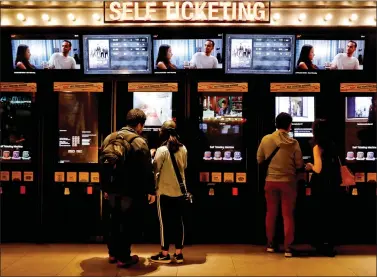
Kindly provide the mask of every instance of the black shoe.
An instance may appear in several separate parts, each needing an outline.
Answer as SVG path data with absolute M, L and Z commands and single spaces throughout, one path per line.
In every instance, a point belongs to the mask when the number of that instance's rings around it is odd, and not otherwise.
M 285 251 L 285 257 L 288 258 L 294 257 L 294 253 L 295 251 L 291 248 L 287 248 Z
M 271 243 L 267 245 L 266 250 L 268 253 L 274 253 L 279 251 L 279 249 L 278 245 Z
M 159 254 L 155 255 L 150 258 L 152 262 L 159 263 L 164 263 L 166 264 L 171 263 L 171 259 L 169 254 L 166 256 L 163 255 L 161 251 Z
M 118 260 L 117 265 L 120 268 L 127 268 L 138 263 L 139 261 L 139 257 L 136 255 L 131 256 L 128 260 L 122 261 Z
M 183 254 L 182 253 L 180 254 L 174 254 L 173 257 L 175 259 L 176 263 L 177 263 L 179 264 L 184 262 Z

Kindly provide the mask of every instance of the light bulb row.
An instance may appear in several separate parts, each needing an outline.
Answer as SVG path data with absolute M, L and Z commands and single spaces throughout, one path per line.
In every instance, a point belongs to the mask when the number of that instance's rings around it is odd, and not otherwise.
M 333 16 L 331 13 L 329 13 L 325 15 L 323 19 L 326 22 L 328 22 L 332 20 Z M 355 13 L 354 13 L 350 15 L 349 20 L 349 21 L 353 22 L 358 20 L 358 15 Z M 278 13 L 274 13 L 272 18 L 274 22 L 275 21 L 279 21 L 281 17 L 282 16 Z M 307 17 L 305 13 L 300 13 L 298 19 L 300 22 L 304 21 Z M 374 17 L 374 21 L 376 21 L 376 17 Z
M 47 14 L 45 13 L 44 15 L 43 13 L 41 17 L 43 21 L 47 22 L 51 21 L 51 17 Z M 27 19 L 24 14 L 20 13 L 17 14 L 17 19 L 20 21 L 26 21 Z M 100 21 L 102 18 L 100 14 L 96 13 L 95 12 L 92 16 L 93 20 L 96 21 Z M 69 13 L 67 16 L 68 19 L 73 22 L 76 21 L 76 18 L 74 14 L 73 13 Z

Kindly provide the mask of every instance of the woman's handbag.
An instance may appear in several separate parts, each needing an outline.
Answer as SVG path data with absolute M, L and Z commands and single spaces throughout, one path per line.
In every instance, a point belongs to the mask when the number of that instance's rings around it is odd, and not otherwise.
M 170 151 L 169 151 L 171 159 L 175 172 L 180 188 L 185 200 L 192 204 L 193 202 L 193 198 L 192 194 L 188 192 L 186 187 L 184 183 L 180 172 L 178 167 L 177 162 L 174 155 L 175 154 Z
M 340 170 L 342 182 L 341 182 L 340 186 L 347 186 L 345 187 L 351 186 L 356 186 L 355 177 L 348 168 L 347 166 L 343 165 L 342 164 L 340 158 L 338 157 L 339 162 L 340 166 Z

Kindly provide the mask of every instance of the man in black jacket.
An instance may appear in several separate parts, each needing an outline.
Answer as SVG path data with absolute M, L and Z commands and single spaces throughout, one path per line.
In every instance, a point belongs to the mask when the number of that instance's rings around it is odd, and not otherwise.
M 126 155 L 125 163 L 122 165 L 121 176 L 117 175 L 116 182 L 109 182 L 105 177 L 102 183 L 102 188 L 104 192 L 104 198 L 109 200 L 110 208 L 110 232 L 108 240 L 109 260 L 110 263 L 117 263 L 119 267 L 127 267 L 137 263 L 139 259 L 137 255 L 131 256 L 132 229 L 136 222 L 136 217 L 141 216 L 140 207 L 142 202 L 146 200 L 144 197 L 148 195 L 149 204 L 155 203 L 155 189 L 152 165 L 150 152 L 147 144 L 144 138 L 138 136 L 130 142 L 131 149 Z M 128 112 L 126 120 L 128 125 L 120 130 L 126 137 L 133 134 L 138 135 L 142 133 L 146 119 L 144 112 L 138 109 L 133 109 Z M 107 145 L 109 141 L 110 135 L 104 140 L 103 145 Z

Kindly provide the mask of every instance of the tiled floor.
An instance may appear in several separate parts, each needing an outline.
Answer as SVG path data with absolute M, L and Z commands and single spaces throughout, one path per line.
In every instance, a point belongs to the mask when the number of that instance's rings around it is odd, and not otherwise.
M 282 254 L 266 254 L 263 247 L 246 245 L 203 245 L 189 246 L 185 248 L 185 263 L 181 265 L 162 265 L 150 264 L 147 258 L 159 250 L 158 245 L 135 245 L 132 252 L 139 255 L 141 259 L 139 264 L 129 269 L 117 269 L 115 265 L 107 264 L 107 254 L 105 245 L 39 245 L 3 244 L 1 248 L 1 276 L 51 276 L 55 275 L 64 276 L 197 276 L 376 276 L 376 246 L 347 246 L 339 249 L 340 254 L 334 258 L 315 257 L 308 254 L 306 250 L 300 257 L 289 259 L 284 258 Z M 310 249 L 309 247 L 299 246 L 299 250 Z

